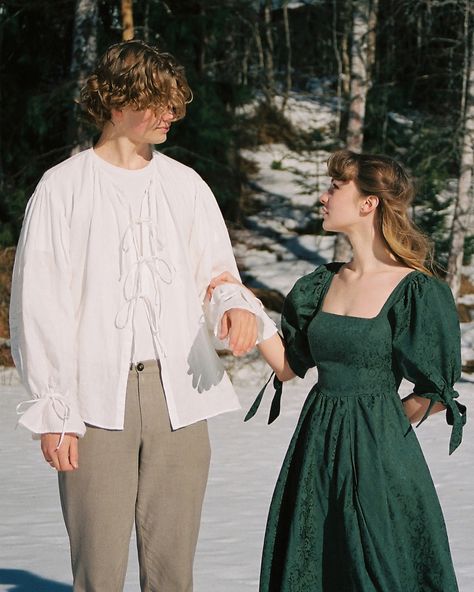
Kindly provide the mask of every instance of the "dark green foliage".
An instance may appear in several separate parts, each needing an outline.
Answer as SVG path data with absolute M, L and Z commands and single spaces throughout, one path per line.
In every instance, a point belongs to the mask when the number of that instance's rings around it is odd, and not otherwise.
M 257 105 L 254 113 L 250 116 L 242 116 L 239 136 L 241 145 L 247 147 L 255 147 L 262 144 L 277 142 L 285 143 L 290 149 L 299 150 L 309 147 L 310 141 L 310 135 L 302 133 L 301 131 L 296 129 L 279 109 L 263 102 Z
M 405 115 L 401 113 L 389 115 L 386 120 L 382 140 L 383 146 L 378 145 L 375 138 L 370 135 L 368 140 L 374 143 L 371 151 L 387 153 L 406 166 L 415 180 L 415 194 L 413 218 L 418 227 L 435 242 L 435 260 L 440 267 L 446 268 L 449 245 L 449 225 L 457 186 L 448 186 L 450 180 L 457 177 L 456 162 L 456 146 L 453 142 L 452 123 L 446 117 L 436 116 L 429 117 L 419 112 L 407 111 Z M 371 111 L 371 118 L 376 115 Z
M 8 1 L 3 4 L 0 19 L 0 83 L 1 93 L 0 124 L 0 244 L 7 245 L 16 243 L 26 200 L 43 170 L 63 158 L 67 153 L 64 134 L 67 119 L 68 101 L 67 74 L 70 58 L 70 42 L 74 2 L 30 2 Z
M 160 150 L 195 168 L 212 187 L 226 215 L 235 217 L 240 195 L 241 176 L 236 135 L 237 120 L 235 110 L 249 95 L 239 80 L 239 70 L 241 51 L 240 44 L 245 33 L 248 2 L 241 2 L 239 7 L 234 3 L 180 1 L 173 3 L 171 10 L 160 2 L 148 17 L 152 40 L 162 48 L 174 54 L 185 66 L 188 79 L 194 95 L 194 101 L 189 105 L 186 119 L 174 126 L 168 142 Z
M 219 197 L 219 201 L 224 208 L 228 207 L 230 202 L 239 195 L 239 172 L 236 149 L 234 142 L 234 120 L 233 113 L 224 107 L 220 94 L 218 85 L 211 82 L 203 85 L 198 83 L 192 85 L 195 98 L 188 108 L 188 115 L 185 121 L 176 124 L 170 136 L 168 143 L 160 149 L 164 152 L 184 163 L 195 168 L 215 190 Z
M 277 108 L 261 99 L 264 79 L 257 39 L 265 50 L 263 3 L 250 0 L 177 0 L 173 2 L 146 0 L 134 3 L 136 38 L 143 38 L 174 54 L 184 65 L 195 97 L 184 120 L 173 126 L 168 142 L 159 149 L 196 169 L 212 187 L 226 215 L 238 220 L 245 197 L 244 184 L 247 167 L 238 154 L 240 149 L 266 142 L 283 142 L 294 150 L 339 147 L 345 135 L 343 119 L 339 137 L 329 137 L 326 131 L 305 134 L 293 128 Z M 465 1 L 455 2 L 432 0 L 379 0 L 376 53 L 372 87 L 368 97 L 364 150 L 391 154 L 408 166 L 418 181 L 415 221 L 436 240 L 440 263 L 446 253 L 447 203 L 437 197 L 449 180 L 459 176 L 459 137 L 462 78 L 465 51 L 464 20 Z M 0 246 L 16 243 L 26 201 L 44 170 L 68 156 L 71 147 L 67 142 L 67 127 L 72 108 L 72 82 L 69 77 L 75 0 L 4 0 L 0 7 Z M 316 77 L 334 81 L 333 90 L 335 94 L 339 55 L 350 26 L 350 0 L 309 0 L 289 11 L 292 46 L 292 71 L 293 89 L 300 91 L 310 88 L 307 83 Z M 99 52 L 121 39 L 120 0 L 98 0 L 99 12 L 98 42 Z M 282 89 L 287 71 L 282 10 L 274 3 L 272 26 L 276 89 Z M 260 102 L 252 116 L 239 114 L 239 107 L 250 100 Z M 474 241 L 468 240 L 465 253 L 469 254 Z
M 0 122 L 0 213 L 1 219 L 0 246 L 16 243 L 26 202 L 43 171 L 68 156 L 71 148 L 67 143 L 67 123 L 73 108 L 72 93 L 73 87 L 69 75 L 75 2 L 46 0 L 31 2 L 8 0 L 2 9 L 0 44 L 1 59 L 0 82 L 2 88 Z M 243 52 L 239 44 L 246 39 L 249 15 L 244 12 L 249 2 L 223 4 L 219 2 L 175 2 L 170 5 L 160 2 L 136 2 L 134 6 L 137 37 L 148 37 L 149 41 L 172 53 L 184 64 L 195 98 L 188 111 L 189 116 L 174 127 L 168 143 L 162 147 L 163 151 L 196 168 L 210 184 L 227 213 L 233 214 L 240 195 L 240 175 L 238 149 L 235 139 L 235 109 L 249 94 L 238 80 L 237 66 Z M 103 0 L 99 4 L 98 46 L 101 53 L 110 43 L 120 41 L 120 2 Z M 146 3 L 148 7 L 146 31 L 144 24 Z
M 416 180 L 414 219 L 417 225 L 435 241 L 435 260 L 442 268 L 446 267 L 449 248 L 450 221 L 456 192 L 456 185 L 450 187 L 448 194 L 441 198 L 439 193 L 446 192 L 449 181 L 459 177 L 459 130 L 461 118 L 462 84 L 465 45 L 464 34 L 464 2 L 443 3 L 408 0 L 380 0 L 379 20 L 377 30 L 377 50 L 373 84 L 369 94 L 365 129 L 364 150 L 384 153 L 394 157 L 407 166 Z

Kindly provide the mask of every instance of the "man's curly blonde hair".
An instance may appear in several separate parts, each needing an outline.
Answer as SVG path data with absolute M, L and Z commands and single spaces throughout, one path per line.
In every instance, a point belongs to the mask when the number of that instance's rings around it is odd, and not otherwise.
M 87 80 L 85 85 L 81 91 L 80 102 L 97 127 L 102 129 L 105 123 L 111 120 L 112 110 L 121 110 L 127 107 L 137 110 L 152 109 L 158 111 L 162 109 L 171 109 L 175 114 L 175 120 L 185 117 L 186 106 L 192 99 L 192 93 L 185 76 L 184 70 L 169 53 L 160 52 L 157 48 L 138 40 L 133 40 L 112 45 L 99 60 L 95 71 Z

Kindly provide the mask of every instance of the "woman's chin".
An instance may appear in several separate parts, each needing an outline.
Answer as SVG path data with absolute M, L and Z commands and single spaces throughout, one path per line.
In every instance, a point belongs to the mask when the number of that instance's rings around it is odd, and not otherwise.
M 345 224 L 334 223 L 334 221 L 330 221 L 327 217 L 326 219 L 323 219 L 322 226 L 323 230 L 330 232 L 338 233 L 342 233 L 346 234 L 348 226 Z
M 330 232 L 338 232 L 339 230 L 333 227 L 333 225 L 326 220 L 323 220 L 322 226 L 323 230 Z

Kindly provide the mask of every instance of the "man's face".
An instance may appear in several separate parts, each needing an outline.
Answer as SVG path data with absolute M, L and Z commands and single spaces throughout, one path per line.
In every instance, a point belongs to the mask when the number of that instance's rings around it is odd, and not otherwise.
M 160 144 L 166 141 L 168 132 L 172 123 L 175 118 L 174 112 L 170 109 L 162 109 L 157 111 L 149 109 L 137 111 L 127 107 L 120 111 L 114 111 L 112 119 L 117 131 L 121 136 L 125 136 L 132 142 L 136 144 Z

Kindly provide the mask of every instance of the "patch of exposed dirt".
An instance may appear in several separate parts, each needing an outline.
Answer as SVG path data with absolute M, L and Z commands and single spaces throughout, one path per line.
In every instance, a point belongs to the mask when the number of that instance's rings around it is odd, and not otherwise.
M 11 285 L 11 279 L 15 254 L 15 247 L 11 247 L 0 250 L 0 338 L 9 339 L 8 313 L 9 309 Z M 2 363 L 0 360 L 0 366 Z

